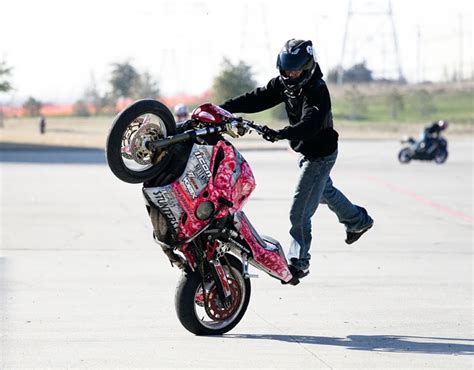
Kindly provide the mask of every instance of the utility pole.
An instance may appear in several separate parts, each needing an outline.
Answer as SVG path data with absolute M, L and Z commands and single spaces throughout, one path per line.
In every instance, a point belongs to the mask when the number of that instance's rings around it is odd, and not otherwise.
M 421 62 L 421 35 L 420 26 L 418 23 L 417 27 L 416 46 L 416 81 L 417 83 L 421 83 L 423 79 L 422 75 Z
M 404 79 L 401 67 L 400 59 L 399 55 L 398 38 L 394 21 L 393 13 L 392 8 L 391 1 L 389 0 L 388 5 L 388 16 L 390 20 L 392 28 L 393 42 L 394 43 L 395 55 L 397 65 L 399 82 L 402 82 Z
M 343 65 L 346 47 L 347 38 L 348 32 L 348 27 L 349 23 L 352 13 L 351 5 L 352 3 L 353 2 L 349 1 L 348 8 L 347 17 L 346 15 L 345 29 L 343 39 L 341 56 L 337 72 L 337 84 L 340 84 L 339 85 L 343 83 L 343 73 L 344 75 Z
M 459 14 L 459 65 L 458 80 L 461 81 L 463 80 L 463 18 L 462 14 Z

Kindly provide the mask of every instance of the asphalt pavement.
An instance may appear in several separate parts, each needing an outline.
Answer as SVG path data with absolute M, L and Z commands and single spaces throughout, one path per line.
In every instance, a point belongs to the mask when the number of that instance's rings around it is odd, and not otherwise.
M 103 150 L 25 148 L 20 151 L 10 147 L 0 151 L 1 201 L 0 300 L 0 368 L 141 368 L 416 369 L 472 369 L 474 364 L 473 307 L 473 138 L 450 140 L 450 155 L 445 165 L 419 161 L 402 166 L 396 158 L 400 145 L 394 141 L 341 141 L 338 160 L 332 174 L 333 183 L 353 202 L 365 207 L 375 220 L 375 226 L 351 247 L 344 243 L 345 231 L 335 216 L 323 204 L 314 216 L 311 273 L 297 286 L 284 286 L 261 271 L 252 282 L 252 295 L 248 311 L 240 323 L 229 334 L 213 337 L 197 337 L 186 331 L 180 324 L 174 311 L 174 291 L 180 272 L 171 266 L 152 238 L 152 228 L 143 204 L 140 185 L 126 184 L 113 177 L 105 163 Z M 260 149 L 238 144 L 252 167 L 258 186 L 243 209 L 258 231 L 276 238 L 288 249 L 288 212 L 298 175 L 297 156 L 281 145 Z

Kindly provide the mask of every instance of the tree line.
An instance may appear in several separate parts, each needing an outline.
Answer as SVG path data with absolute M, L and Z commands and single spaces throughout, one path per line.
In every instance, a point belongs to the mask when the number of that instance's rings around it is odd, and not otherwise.
M 92 78 L 90 83 L 81 96 L 73 105 L 74 114 L 80 116 L 98 115 L 107 112 L 115 112 L 116 102 L 121 99 L 129 99 L 133 100 L 147 98 L 159 99 L 161 95 L 158 80 L 148 71 L 141 71 L 130 61 L 112 63 L 108 80 L 108 89 L 104 92 L 100 91 L 96 80 Z M 257 86 L 250 66 L 241 61 L 234 63 L 224 57 L 222 64 L 222 68 L 213 81 L 213 98 L 217 101 L 221 101 L 249 90 Z M 13 68 L 8 66 L 4 60 L 0 65 L 0 92 L 6 93 L 14 89 L 11 82 Z M 23 107 L 27 116 L 39 116 L 44 102 L 30 95 L 23 103 Z
M 133 100 L 147 98 L 159 99 L 161 94 L 158 80 L 152 76 L 148 70 L 141 71 L 133 65 L 132 61 L 128 61 L 112 63 L 108 80 L 108 89 L 103 94 L 99 89 L 97 83 L 93 77 L 90 83 L 73 107 L 73 113 L 78 116 L 84 116 L 97 115 L 105 113 L 115 113 L 117 101 L 121 99 L 129 99 Z M 257 86 L 251 66 L 242 61 L 234 63 L 224 57 L 221 67 L 212 84 L 213 100 L 218 103 L 253 89 Z M 354 84 L 375 82 L 371 71 L 363 61 L 344 71 L 344 83 L 355 86 L 345 94 L 346 107 L 352 107 L 347 114 L 347 118 L 354 120 L 363 119 L 367 106 L 363 96 Z M 387 97 L 391 118 L 396 119 L 404 109 L 404 98 L 395 87 Z M 7 92 L 13 89 L 11 81 L 13 68 L 8 66 L 4 60 L 0 65 L 0 92 Z M 23 104 L 24 112 L 31 117 L 40 115 L 43 102 L 31 96 Z M 271 110 L 271 115 L 276 119 L 286 119 L 286 114 L 283 104 Z M 432 111 L 429 93 L 419 97 L 427 111 Z M 326 81 L 336 83 L 338 70 L 334 68 L 328 72 Z

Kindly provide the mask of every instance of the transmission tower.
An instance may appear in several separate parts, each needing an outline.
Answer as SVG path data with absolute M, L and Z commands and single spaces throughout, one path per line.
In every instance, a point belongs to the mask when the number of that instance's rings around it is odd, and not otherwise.
M 343 83 L 344 77 L 345 69 L 359 63 L 367 63 L 367 66 L 373 73 L 374 78 L 392 80 L 404 81 L 399 55 L 398 38 L 393 15 L 391 0 L 386 1 L 380 1 L 364 2 L 363 4 L 359 1 L 349 1 L 342 47 L 341 57 L 338 67 L 337 80 L 339 84 Z

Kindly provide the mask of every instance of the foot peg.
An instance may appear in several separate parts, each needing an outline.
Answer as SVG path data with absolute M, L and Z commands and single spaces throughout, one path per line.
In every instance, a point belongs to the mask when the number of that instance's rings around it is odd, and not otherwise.
M 259 278 L 259 275 L 257 274 L 244 273 L 244 275 L 243 275 L 245 279 L 252 278 Z

